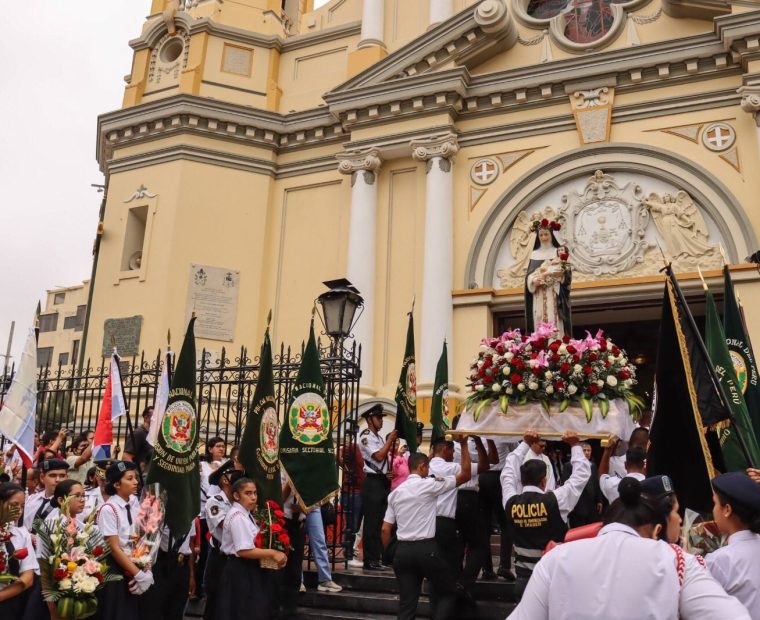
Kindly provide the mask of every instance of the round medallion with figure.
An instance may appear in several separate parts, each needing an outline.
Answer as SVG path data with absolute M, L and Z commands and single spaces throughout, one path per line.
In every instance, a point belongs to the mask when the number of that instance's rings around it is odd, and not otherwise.
M 278 420 L 276 410 L 272 407 L 267 407 L 263 412 L 260 425 L 260 445 L 261 455 L 267 463 L 272 464 L 277 463 L 279 450 L 278 439 Z
M 178 400 L 168 404 L 163 420 L 161 430 L 165 441 L 168 448 L 181 454 L 190 451 L 194 443 L 197 430 L 195 411 L 191 403 L 183 400 Z
M 412 407 L 416 402 L 416 367 L 414 362 L 412 362 L 407 366 L 406 383 L 406 393 L 407 399 Z
M 743 395 L 746 391 L 748 384 L 748 374 L 746 362 L 742 355 L 738 352 L 734 350 L 728 350 L 733 364 L 733 367 Z

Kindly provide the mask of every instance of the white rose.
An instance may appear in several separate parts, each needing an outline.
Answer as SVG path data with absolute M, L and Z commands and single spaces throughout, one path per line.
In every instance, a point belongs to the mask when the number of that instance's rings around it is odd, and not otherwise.
M 58 588 L 63 591 L 71 590 L 72 586 L 72 582 L 69 578 L 65 578 L 58 582 Z
M 554 393 L 554 387 L 551 385 L 550 385 L 546 387 L 546 394 L 550 395 Z
M 494 383 L 492 387 L 493 392 L 499 392 L 501 389 L 501 385 L 497 383 Z
M 630 388 L 633 384 L 633 380 L 631 379 L 626 379 L 623 383 L 623 384 L 626 388 Z
M 511 361 L 514 357 L 514 354 L 511 352 L 507 352 L 509 353 L 506 353 L 505 357 L 507 361 Z
M 582 371 L 582 366 L 579 364 L 575 364 L 573 368 L 573 372 L 576 373 L 581 373 Z
M 544 374 L 545 379 L 549 380 L 553 377 L 553 373 L 550 371 L 546 371 Z
M 538 385 L 536 382 L 531 381 L 528 385 L 528 388 L 533 391 L 537 390 L 539 386 Z
M 619 358 L 621 365 L 627 365 L 628 361 L 626 357 L 622 356 Z
M 484 364 L 484 362 L 485 361 L 481 360 L 477 362 L 477 366 L 478 368 L 482 368 Z
M 618 383 L 618 382 L 617 378 L 613 375 L 609 375 L 607 378 L 607 384 L 612 387 L 615 387 Z
M 567 353 L 567 348 L 566 344 L 562 343 L 558 349 L 558 353 L 561 355 Z
M 525 384 L 523 383 L 519 383 L 517 386 L 518 391 L 525 391 Z
M 93 577 L 89 577 L 81 583 L 81 592 L 88 594 L 95 592 L 99 583 L 97 579 Z
M 524 349 L 527 352 L 531 352 L 532 350 L 532 346 L 529 344 L 527 344 Z
M 475 389 L 478 391 L 482 392 L 484 390 L 484 386 L 481 384 L 482 385 L 477 385 Z
M 507 365 L 503 367 L 502 372 L 505 376 L 507 376 L 511 373 L 511 369 L 510 366 Z
M 602 379 L 598 379 L 597 381 L 596 379 L 596 383 L 598 387 L 602 387 L 604 386 L 604 382 Z
M 513 388 L 510 386 L 505 389 L 505 393 L 510 395 L 513 394 Z
M 611 355 L 610 354 L 607 358 L 607 361 L 611 364 L 613 364 L 615 361 L 615 356 Z
M 570 384 L 567 389 L 568 393 L 568 394 L 573 395 L 577 392 L 578 388 L 573 384 Z

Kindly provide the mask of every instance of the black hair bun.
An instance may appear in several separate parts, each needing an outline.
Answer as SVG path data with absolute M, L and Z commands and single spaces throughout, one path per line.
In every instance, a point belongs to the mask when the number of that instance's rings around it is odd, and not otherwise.
M 618 489 L 620 499 L 624 506 L 630 508 L 634 508 L 639 504 L 641 496 L 641 485 L 638 480 L 632 477 L 624 477 L 619 484 Z

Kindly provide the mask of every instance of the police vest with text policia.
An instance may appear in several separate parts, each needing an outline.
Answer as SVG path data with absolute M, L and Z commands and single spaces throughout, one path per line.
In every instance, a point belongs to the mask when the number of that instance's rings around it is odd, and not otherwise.
M 515 567 L 517 576 L 529 578 L 536 564 L 539 560 L 548 542 L 553 540 L 561 543 L 568 528 L 561 516 L 557 500 L 553 493 L 542 493 L 530 491 L 512 497 L 507 503 L 506 508 L 507 519 L 511 530 L 516 556 Z

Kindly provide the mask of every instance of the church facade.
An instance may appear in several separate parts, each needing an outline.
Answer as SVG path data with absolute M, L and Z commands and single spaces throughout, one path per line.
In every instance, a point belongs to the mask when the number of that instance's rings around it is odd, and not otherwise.
M 718 293 L 725 255 L 746 309 L 760 305 L 760 279 L 747 258 L 760 248 L 760 130 L 760 13 L 751 2 L 667 0 L 333 0 L 315 10 L 311 0 L 153 0 L 142 33 L 130 43 L 135 53 L 122 108 L 99 117 L 97 155 L 108 181 L 88 323 L 87 356 L 97 359 L 110 347 L 108 328 L 123 319 L 137 328 L 139 348 L 151 352 L 165 346 L 167 327 L 180 334 L 193 308 L 199 316 L 199 344 L 214 354 L 259 346 L 270 308 L 273 340 L 300 346 L 323 281 L 346 276 L 360 291 L 366 304 L 354 332 L 361 345 L 364 398 L 392 401 L 403 355 L 407 313 L 415 302 L 418 391 L 429 397 L 444 338 L 449 346 L 450 396 L 462 397 L 469 362 L 481 339 L 509 326 L 523 326 L 525 270 L 535 237 L 530 225 L 537 217 L 562 222 L 557 237 L 570 251 L 574 330 L 604 328 L 645 366 L 652 355 L 643 342 L 655 340 L 663 289 L 663 261 L 671 261 L 698 313 L 702 287 L 697 270 Z M 748 311 L 750 333 L 760 342 L 760 318 Z

